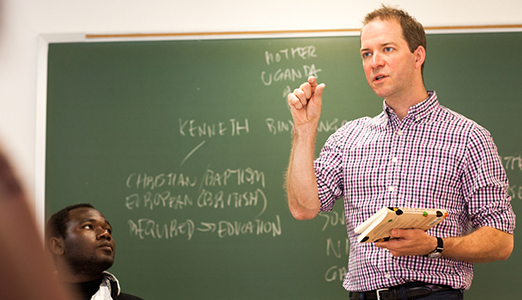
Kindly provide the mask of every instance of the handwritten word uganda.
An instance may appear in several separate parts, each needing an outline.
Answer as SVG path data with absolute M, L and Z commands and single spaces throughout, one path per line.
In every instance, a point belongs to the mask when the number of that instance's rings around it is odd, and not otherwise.
M 269 71 L 262 71 L 261 76 L 261 80 L 265 86 L 270 86 L 273 82 L 286 81 L 294 82 L 298 80 L 302 80 L 308 78 L 308 76 L 313 76 L 318 77 L 318 73 L 323 70 L 317 68 L 314 64 L 310 64 L 304 64 L 298 67 L 294 66 L 284 67 Z M 283 49 L 275 52 L 265 51 L 265 61 L 267 66 L 284 62 L 289 62 L 295 60 L 308 60 L 317 57 L 315 46 L 309 44 L 309 46 L 290 48 Z

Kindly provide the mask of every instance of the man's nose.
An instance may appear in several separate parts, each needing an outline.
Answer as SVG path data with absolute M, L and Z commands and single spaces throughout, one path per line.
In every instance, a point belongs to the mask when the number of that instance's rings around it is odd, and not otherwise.
M 380 53 L 376 51 L 372 56 L 371 59 L 371 66 L 373 69 L 382 67 L 384 66 L 384 62 L 383 57 Z
M 108 240 L 111 240 L 112 238 L 110 231 L 107 229 L 100 229 L 98 233 L 98 239 L 100 239 L 104 238 Z

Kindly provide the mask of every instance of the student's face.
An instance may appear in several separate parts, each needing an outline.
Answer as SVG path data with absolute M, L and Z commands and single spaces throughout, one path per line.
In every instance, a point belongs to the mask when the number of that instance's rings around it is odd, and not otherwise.
M 64 254 L 70 266 L 74 272 L 79 272 L 93 274 L 100 273 L 113 265 L 115 253 L 115 243 L 112 237 L 112 228 L 104 216 L 97 210 L 90 208 L 77 208 L 69 212 L 69 221 L 67 224 L 67 234 L 64 240 Z
M 385 20 L 375 19 L 362 28 L 361 37 L 361 53 L 364 70 L 368 84 L 379 97 L 385 98 L 402 97 L 411 91 L 414 80 L 414 76 L 422 76 L 417 67 L 416 58 L 416 53 L 411 53 L 407 43 L 403 36 L 401 26 L 399 22 L 395 20 Z

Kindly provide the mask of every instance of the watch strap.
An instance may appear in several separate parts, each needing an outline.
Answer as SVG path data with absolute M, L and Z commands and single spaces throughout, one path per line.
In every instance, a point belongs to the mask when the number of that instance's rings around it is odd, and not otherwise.
M 439 237 L 435 237 L 437 238 L 437 245 L 436 249 L 432 252 L 428 254 L 428 257 L 432 259 L 435 259 L 441 257 L 442 254 L 441 253 L 443 250 L 443 239 Z
M 437 247 L 434 251 L 434 252 L 438 252 L 439 253 L 443 251 L 443 239 L 439 237 L 437 237 Z

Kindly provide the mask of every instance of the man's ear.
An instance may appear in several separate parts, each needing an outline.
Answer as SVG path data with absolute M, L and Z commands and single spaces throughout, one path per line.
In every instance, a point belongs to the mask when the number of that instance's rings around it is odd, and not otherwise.
M 426 51 L 424 47 L 420 45 L 419 45 L 415 51 L 414 50 L 415 60 L 415 64 L 416 68 L 421 68 L 421 67 L 424 62 L 426 58 Z
M 64 251 L 63 239 L 62 238 L 52 237 L 49 240 L 49 247 L 52 254 L 57 255 L 63 255 Z

